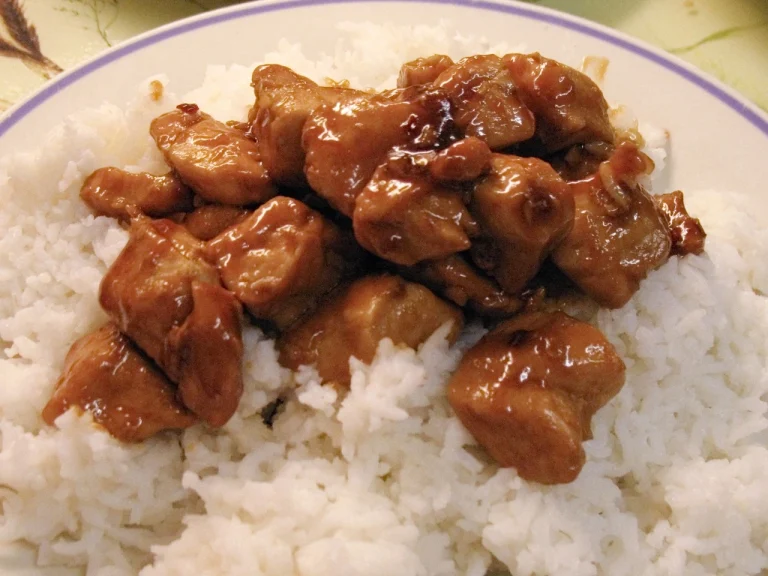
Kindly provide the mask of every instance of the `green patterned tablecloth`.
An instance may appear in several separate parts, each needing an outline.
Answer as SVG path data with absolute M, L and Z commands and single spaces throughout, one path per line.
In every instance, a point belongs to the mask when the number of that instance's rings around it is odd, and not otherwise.
M 134 35 L 172 21 L 211 9 L 234 4 L 235 0 L 26 0 L 0 0 L 0 111 L 7 108 L 37 88 L 50 77 Z M 768 111 L 768 0 L 541 0 L 534 3 L 561 10 L 599 22 L 637 37 L 678 55 L 734 87 Z

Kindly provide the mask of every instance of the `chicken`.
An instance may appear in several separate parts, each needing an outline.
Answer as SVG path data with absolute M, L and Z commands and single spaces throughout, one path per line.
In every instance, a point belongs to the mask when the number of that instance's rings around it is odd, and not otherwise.
M 74 343 L 67 354 L 63 373 L 56 385 L 53 395 L 42 411 L 43 419 L 50 425 L 70 408 L 76 407 L 91 414 L 95 423 L 101 426 L 117 439 L 126 442 L 140 442 L 164 430 L 183 429 L 193 425 L 199 420 L 175 398 L 176 388 L 157 367 L 113 324 L 109 323 L 100 329 L 81 338 Z
M 465 58 L 442 72 L 434 81 L 434 85 L 440 87 L 448 93 L 455 108 L 455 123 L 464 135 L 477 137 L 485 141 L 492 150 L 500 150 L 533 137 L 536 126 L 534 115 L 521 100 L 515 83 L 499 56 L 491 55 L 479 55 Z
M 464 204 L 461 191 L 437 182 L 431 173 L 435 173 L 447 183 L 452 179 L 459 181 L 474 178 L 488 168 L 490 152 L 481 141 L 474 141 L 488 153 L 483 156 L 463 140 L 440 152 L 412 153 L 399 151 L 391 154 L 383 164 L 377 168 L 368 184 L 356 199 L 353 220 L 355 236 L 361 246 L 380 257 L 397 264 L 411 265 L 424 260 L 438 259 L 469 249 L 471 237 L 477 234 L 477 226 Z
M 442 259 L 422 262 L 412 267 L 402 267 L 398 270 L 403 276 L 425 285 L 459 306 L 468 308 L 483 317 L 503 318 L 510 316 L 519 311 L 523 304 L 519 298 L 512 294 L 505 293 L 495 282 L 478 271 L 459 254 L 455 254 Z
M 568 186 L 546 162 L 535 158 L 522 158 L 509 155 L 493 154 L 490 173 L 475 186 L 469 210 L 476 217 L 482 231 L 481 236 L 473 242 L 471 254 L 476 265 L 493 276 L 505 291 L 512 294 L 520 293 L 537 272 L 546 257 L 570 230 L 574 216 L 574 201 Z
M 228 126 L 200 113 L 195 105 L 182 105 L 175 110 L 159 117 L 152 122 L 150 132 L 170 165 L 184 183 L 190 187 L 201 197 L 210 202 L 234 205 L 251 205 L 263 203 L 278 192 L 269 177 L 261 159 L 258 145 L 240 130 Z
M 522 478 L 545 484 L 567 483 L 575 479 L 586 460 L 581 442 L 591 437 L 591 419 L 595 412 L 616 395 L 624 384 L 625 367 L 614 348 L 596 328 L 561 313 L 527 313 L 506 321 L 485 336 L 465 354 L 448 385 L 448 400 L 464 426 L 501 467 L 515 467 Z
M 203 244 L 189 234 L 180 226 L 168 220 L 151 220 L 142 217 L 132 220 L 130 240 L 102 280 L 99 297 L 102 307 L 122 331 L 161 367 L 168 377 L 178 385 L 183 397 L 194 397 L 189 388 L 199 388 L 199 394 L 206 394 L 211 401 L 204 405 L 186 405 L 211 426 L 222 426 L 232 415 L 242 392 L 242 353 L 240 304 L 220 285 L 217 269 L 206 260 Z M 200 374 L 193 374 L 197 368 L 204 367 L 211 357 L 216 357 L 217 372 L 213 373 L 208 367 Z M 192 338 L 201 339 L 199 343 L 191 342 Z
M 423 286 L 407 282 L 396 276 L 383 275 L 361 278 L 335 294 L 317 313 L 285 332 L 278 341 L 279 361 L 283 366 L 294 370 L 303 365 L 315 365 L 323 382 L 331 382 L 346 388 L 350 382 L 349 359 L 353 357 L 369 364 L 374 358 L 379 342 L 385 338 L 391 339 L 394 344 L 416 348 L 445 323 L 451 322 L 450 341 L 454 342 L 462 328 L 463 320 L 460 310 L 438 298 Z
M 256 318 L 270 321 L 280 330 L 287 328 L 302 316 L 314 310 L 320 300 L 344 279 L 354 274 L 360 264 L 362 253 L 349 236 L 325 218 L 299 201 L 285 197 L 277 197 L 262 206 L 243 221 L 210 242 L 208 249 L 212 258 L 218 265 L 224 285 L 231 290 Z
M 447 69 L 454 65 L 454 63 L 451 58 L 445 55 L 434 54 L 433 56 L 418 58 L 402 65 L 398 76 L 397 85 L 398 88 L 403 88 L 414 85 L 427 84 L 433 83 L 438 76 Z
M 153 217 L 162 217 L 177 212 L 186 212 L 192 210 L 194 194 L 173 173 L 157 176 L 147 173 L 131 173 L 111 166 L 95 170 L 85 181 L 80 192 L 80 197 L 96 214 L 126 220 L 130 219 L 131 215 L 140 212 Z
M 671 247 L 671 255 L 701 254 L 704 249 L 706 234 L 699 220 L 690 216 L 685 208 L 683 194 L 680 190 L 654 197 L 657 207 L 666 221 L 670 229 L 672 246 Z
M 210 241 L 230 227 L 243 221 L 252 211 L 241 207 L 215 204 L 207 204 L 199 207 L 193 211 L 183 215 L 180 221 L 181 225 L 194 237 L 204 241 Z
M 336 86 L 330 87 L 320 86 L 311 80 L 281 65 L 268 64 L 257 67 L 252 74 L 252 84 L 255 95 L 255 103 L 249 115 L 252 132 L 258 142 L 262 160 L 271 178 L 280 185 L 296 188 L 302 188 L 307 186 L 304 170 L 305 155 L 302 146 L 302 129 L 311 112 L 322 104 L 331 104 L 364 95 L 360 91 Z
M 553 262 L 578 286 L 599 304 L 611 308 L 619 308 L 628 302 L 648 273 L 668 260 L 671 248 L 671 238 L 668 224 L 651 197 L 638 182 L 638 178 L 652 169 L 652 163 L 633 143 L 625 142 L 617 147 L 610 159 L 602 163 L 597 173 L 589 178 L 569 184 L 574 196 L 575 208 L 574 224 L 570 232 L 552 254 Z
M 517 94 L 526 107 L 534 114 L 536 127 L 534 140 L 528 148 L 537 155 L 553 153 L 579 143 L 600 142 L 614 142 L 614 132 L 608 116 L 608 105 L 599 87 L 586 75 L 557 61 L 545 58 L 538 53 L 528 54 L 510 54 L 503 57 L 503 65 L 517 88 Z
M 413 86 L 373 95 L 365 95 L 331 105 L 323 105 L 313 111 L 304 127 L 302 143 L 306 154 L 305 173 L 311 188 L 345 216 L 352 217 L 356 198 L 368 182 L 376 169 L 385 159 L 390 151 L 396 147 L 412 151 L 436 149 L 449 144 L 454 135 L 450 103 L 444 91 L 428 86 Z

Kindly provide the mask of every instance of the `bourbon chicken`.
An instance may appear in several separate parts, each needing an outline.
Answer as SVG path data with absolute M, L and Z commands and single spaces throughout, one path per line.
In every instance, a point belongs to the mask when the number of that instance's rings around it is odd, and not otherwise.
M 266 63 L 252 72 L 254 100 L 247 118 L 215 119 L 192 104 L 183 104 L 153 120 L 149 132 L 169 167 L 163 176 L 105 167 L 95 171 L 83 184 L 80 197 L 96 214 L 117 218 L 130 229 L 129 241 L 102 281 L 99 299 L 111 322 L 74 344 L 43 417 L 50 424 L 71 407 L 91 413 L 95 423 L 123 441 L 139 441 L 159 432 L 195 425 L 222 426 L 234 415 L 243 391 L 243 330 L 265 329 L 275 334 L 280 365 L 292 370 L 313 364 L 322 381 L 344 394 L 351 384 L 350 359 L 371 363 L 383 338 L 398 346 L 417 348 L 442 327 L 450 344 L 457 340 L 466 316 L 491 330 L 465 354 L 447 387 L 448 401 L 464 426 L 498 465 L 515 467 L 522 478 L 547 485 L 573 481 L 585 463 L 584 441 L 591 437 L 590 419 L 623 387 L 625 368 L 615 349 L 596 328 L 561 311 L 589 320 L 598 306 L 621 307 L 631 299 L 646 276 L 673 255 L 701 254 L 706 236 L 700 222 L 688 214 L 680 191 L 653 197 L 644 187 L 654 167 L 638 137 L 614 131 L 601 90 L 583 73 L 537 54 L 474 55 L 457 61 L 439 53 L 403 64 L 395 89 L 378 92 L 353 89 L 344 81 L 323 86 L 283 66 Z

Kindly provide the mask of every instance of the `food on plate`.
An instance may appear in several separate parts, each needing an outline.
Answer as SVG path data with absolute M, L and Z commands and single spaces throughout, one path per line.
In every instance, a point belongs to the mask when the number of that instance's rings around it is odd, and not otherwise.
M 756 575 L 768 561 L 763 550 L 766 404 L 767 329 L 763 254 L 767 242 L 737 194 L 664 190 L 665 133 L 609 109 L 597 85 L 571 68 L 535 54 L 516 54 L 434 28 L 412 46 L 412 29 L 354 25 L 357 46 L 311 62 L 286 45 L 259 67 L 212 68 L 202 88 L 177 97 L 169 86 L 145 89 L 125 111 L 109 106 L 77 116 L 41 142 L 41 151 L 0 160 L 0 339 L 0 504 L 4 512 L 0 541 L 30 543 L 40 566 L 147 576 L 261 571 L 264 575 L 385 574 L 615 574 L 683 572 Z

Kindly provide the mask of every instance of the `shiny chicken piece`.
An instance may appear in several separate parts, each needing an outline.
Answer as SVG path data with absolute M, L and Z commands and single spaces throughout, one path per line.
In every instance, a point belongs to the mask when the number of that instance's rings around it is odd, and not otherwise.
M 398 152 L 391 154 L 385 163 L 377 168 L 368 184 L 356 199 L 353 221 L 355 236 L 362 247 L 391 262 L 403 265 L 412 265 L 420 261 L 438 259 L 469 249 L 471 237 L 477 234 L 477 226 L 464 204 L 461 191 L 440 184 L 433 179 L 430 172 L 459 179 L 471 179 L 487 169 L 491 154 L 481 155 L 463 153 L 464 148 L 472 151 L 472 146 L 461 146 L 457 143 L 438 154 Z M 435 169 L 431 171 L 431 159 L 441 161 Z M 476 141 L 479 146 L 485 146 L 482 142 Z M 474 161 L 476 166 L 468 166 Z
M 374 358 L 379 342 L 385 338 L 391 339 L 394 344 L 417 348 L 445 323 L 452 322 L 449 341 L 455 341 L 464 323 L 460 310 L 438 298 L 425 287 L 407 282 L 396 276 L 385 275 L 368 277 L 357 280 L 339 292 L 319 311 L 283 334 L 278 341 L 279 360 L 282 365 L 294 370 L 303 365 L 315 365 L 323 382 L 332 382 L 341 386 L 350 386 L 349 360 L 352 356 L 369 364 Z
M 154 120 L 150 131 L 166 160 L 185 184 L 192 188 L 198 195 L 210 202 L 234 205 L 249 205 L 260 204 L 274 196 L 277 192 L 261 160 L 258 145 L 241 131 L 208 117 L 201 116 L 199 111 L 189 112 L 189 108 L 179 108 Z M 178 133 L 173 132 L 174 128 L 180 129 Z
M 704 249 L 706 234 L 699 220 L 690 216 L 685 208 L 683 194 L 680 190 L 654 197 L 657 206 L 667 222 L 670 229 L 672 246 L 671 247 L 671 255 L 701 254 Z
M 473 136 L 484 140 L 492 150 L 501 150 L 517 143 L 530 139 L 534 134 L 536 126 L 534 115 L 521 100 L 515 83 L 499 56 L 491 55 L 479 55 L 465 58 L 447 69 L 435 79 L 434 85 L 443 89 L 449 94 L 456 111 L 455 120 L 457 127 L 467 136 Z
M 544 154 L 553 153 L 578 143 L 599 142 L 613 142 L 615 135 L 608 116 L 608 105 L 599 87 L 586 75 L 566 65 L 535 54 L 508 54 L 503 59 L 504 65 L 518 89 L 519 98 L 535 116 L 536 126 L 534 152 Z
M 569 184 L 574 196 L 575 214 L 573 227 L 561 244 L 552 253 L 553 262 L 578 286 L 599 304 L 611 308 L 618 308 L 627 303 L 649 272 L 657 268 L 669 258 L 671 247 L 671 238 L 668 224 L 651 197 L 636 180 L 651 169 L 650 160 L 641 153 L 634 144 L 627 142 L 619 146 L 609 160 L 602 163 L 598 173 L 587 179 Z
M 284 66 L 270 64 L 256 67 L 251 78 L 255 96 L 255 102 L 249 116 L 253 134 L 257 139 L 262 160 L 271 178 L 278 184 L 295 188 L 307 187 L 304 173 L 305 155 L 302 146 L 302 130 L 311 112 L 323 104 L 332 104 L 361 96 L 363 92 L 347 88 L 322 86 Z
M 466 428 L 501 467 L 515 467 L 522 478 L 545 484 L 567 483 L 575 479 L 586 461 L 582 441 L 591 438 L 591 419 L 595 412 L 616 395 L 624 384 L 625 366 L 613 347 L 597 329 L 561 313 L 527 313 L 505 322 L 489 333 L 465 354 L 448 387 L 448 401 Z
M 303 133 L 303 146 L 306 153 L 305 173 L 311 188 L 345 216 L 352 217 L 357 196 L 367 184 L 377 167 L 382 163 L 393 148 L 398 147 L 408 150 L 427 150 L 443 147 L 449 143 L 453 135 L 450 103 L 444 91 L 428 86 L 413 86 L 374 95 L 365 95 L 333 105 L 323 105 L 314 111 L 305 125 Z
M 217 268 L 206 261 L 203 244 L 170 220 L 153 220 L 139 218 L 132 221 L 130 240 L 101 282 L 100 304 L 120 329 L 157 363 L 187 397 L 194 396 L 189 387 L 201 387 L 200 393 L 212 398 L 208 405 L 187 406 L 213 427 L 223 425 L 233 413 L 242 392 L 240 305 L 220 286 Z M 205 366 L 212 356 L 217 358 L 218 373 L 214 374 Z M 210 339 L 209 343 L 192 343 L 189 338 Z M 202 376 L 193 374 L 199 368 L 209 380 L 201 381 Z M 220 337 L 224 332 L 228 335 L 225 340 Z M 206 346 L 217 348 L 211 352 Z
M 231 290 L 256 318 L 270 321 L 280 330 L 287 328 L 302 316 L 314 310 L 323 297 L 344 279 L 353 274 L 359 265 L 362 253 L 350 237 L 321 215 L 297 200 L 285 197 L 278 197 L 265 204 L 243 221 L 209 243 L 209 252 L 218 265 L 224 285 Z
M 81 338 L 74 343 L 67 355 L 62 375 L 57 383 L 52 397 L 43 410 L 43 419 L 52 426 L 56 418 L 73 406 L 91 414 L 95 423 L 101 426 L 117 439 L 126 442 L 140 442 L 164 430 L 183 429 L 194 425 L 198 420 L 175 398 L 176 388 L 166 377 L 114 324 L 110 323 L 98 330 Z
M 215 204 L 208 204 L 199 207 L 182 217 L 180 223 L 191 235 L 200 240 L 207 241 L 211 240 L 229 228 L 243 221 L 252 211 L 241 207 Z
M 520 310 L 524 304 L 515 295 L 504 292 L 494 281 L 477 270 L 458 253 L 442 259 L 423 262 L 411 267 L 400 268 L 399 272 L 404 276 L 427 286 L 452 302 L 462 307 L 466 307 L 483 317 L 500 318 L 509 317 Z
M 157 176 L 147 173 L 131 173 L 111 166 L 95 170 L 85 181 L 80 192 L 80 197 L 96 214 L 126 220 L 130 219 L 131 215 L 140 212 L 152 217 L 162 217 L 177 212 L 187 212 L 193 208 L 193 192 L 182 183 L 173 173 Z
M 449 56 L 437 54 L 432 56 L 419 58 L 406 63 L 401 68 L 398 76 L 397 85 L 398 88 L 404 88 L 410 86 L 424 84 L 429 84 L 435 81 L 439 75 L 455 64 Z
M 471 253 L 475 264 L 492 275 L 507 293 L 518 294 L 538 271 L 544 260 L 570 230 L 574 216 L 574 201 L 568 186 L 547 162 L 534 158 L 524 158 L 508 155 L 493 154 L 490 173 L 476 185 L 469 208 L 483 231 L 483 238 L 474 242 Z

